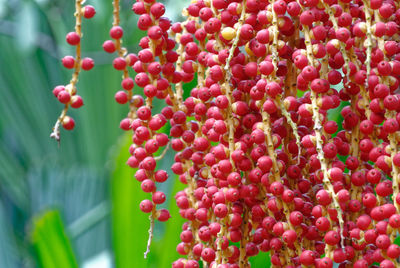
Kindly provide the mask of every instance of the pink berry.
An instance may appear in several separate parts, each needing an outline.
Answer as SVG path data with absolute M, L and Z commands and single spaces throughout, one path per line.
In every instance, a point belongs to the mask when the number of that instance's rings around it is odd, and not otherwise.
M 66 35 L 66 39 L 67 43 L 73 46 L 78 45 L 80 42 L 80 36 L 75 32 L 71 32 Z
M 70 104 L 72 108 L 81 108 L 79 107 L 83 106 L 83 100 L 81 96 L 75 95 L 71 97 L 71 104 Z
M 121 39 L 123 35 L 123 31 L 122 27 L 118 26 L 113 26 L 110 31 L 109 33 L 111 38 L 116 39 Z
M 60 92 L 65 90 L 65 87 L 61 85 L 57 86 L 53 89 L 53 94 L 56 98 Z
M 89 58 L 84 58 L 82 61 L 82 62 L 81 66 L 83 70 L 90 70 L 94 67 L 94 63 L 93 59 Z
M 91 19 L 89 18 L 95 17 L 93 16 L 97 13 L 96 12 L 94 7 L 90 5 L 86 5 L 84 8 L 84 10 L 83 14 L 86 19 Z
M 146 213 L 150 213 L 152 211 L 153 207 L 153 203 L 149 200 L 146 199 L 146 200 L 141 201 L 140 205 L 140 209 L 144 212 Z
M 66 56 L 62 59 L 62 63 L 65 68 L 70 69 L 74 68 L 75 64 L 75 60 L 74 57 L 70 56 Z
M 113 67 L 117 70 L 123 70 L 125 69 L 127 64 L 126 65 L 126 60 L 124 58 L 120 57 L 116 58 L 115 58 L 113 62 Z
M 109 52 L 107 53 L 112 53 L 116 51 L 116 47 L 113 41 L 112 40 L 108 40 L 103 43 L 103 47 L 104 51 Z
M 74 128 L 75 124 L 75 123 L 74 119 L 68 116 L 65 116 L 62 121 L 62 125 L 64 129 L 68 130 L 72 130 Z
M 66 91 L 60 91 L 58 95 L 57 96 L 58 100 L 62 103 L 64 104 L 68 103 L 71 99 L 71 95 Z
M 115 95 L 115 99 L 119 104 L 123 104 L 127 103 L 128 99 L 128 98 L 127 94 L 123 91 L 118 91 Z

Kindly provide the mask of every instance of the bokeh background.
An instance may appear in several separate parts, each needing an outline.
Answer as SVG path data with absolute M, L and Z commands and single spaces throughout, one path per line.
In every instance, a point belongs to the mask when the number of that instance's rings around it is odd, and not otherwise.
M 111 64 L 113 56 L 102 51 L 102 42 L 108 38 L 108 32 L 112 22 L 112 0 L 90 0 L 85 3 L 96 6 L 97 14 L 92 20 L 83 20 L 83 55 L 95 59 L 95 68 L 89 72 L 82 72 L 77 87 L 86 104 L 78 111 L 70 111 L 76 122 L 76 128 L 71 132 L 62 131 L 61 146 L 48 137 L 62 107 L 51 93 L 54 86 L 68 83 L 72 71 L 63 69 L 60 59 L 66 55 L 74 55 L 74 49 L 65 43 L 65 34 L 74 30 L 74 0 L 0 0 L 0 268 L 24 267 L 69 268 L 77 267 L 92 268 L 170 267 L 172 262 L 178 258 L 175 248 L 178 243 L 182 223 L 173 196 L 183 187 L 173 175 L 161 187 L 167 194 L 168 198 L 165 206 L 171 210 L 172 219 L 164 224 L 156 223 L 154 239 L 148 259 L 142 258 L 147 242 L 149 223 L 147 216 L 138 210 L 140 201 L 148 196 L 141 191 L 139 183 L 133 177 L 133 170 L 126 166 L 130 138 L 119 129 L 119 122 L 128 110 L 114 101 L 114 93 L 120 89 L 121 74 L 113 69 Z M 136 27 L 137 17 L 131 10 L 132 1 L 121 0 L 122 10 L 121 16 L 124 29 L 124 43 L 132 53 L 138 51 L 138 42 L 143 35 Z M 178 20 L 184 4 L 183 0 L 166 0 L 167 15 L 173 22 Z M 269 267 L 268 254 L 262 254 L 251 260 L 255 267 Z M 158 166 L 168 169 L 173 157 L 171 151 Z M 191 85 L 186 85 L 186 91 L 190 90 Z M 159 101 L 155 109 L 162 107 Z

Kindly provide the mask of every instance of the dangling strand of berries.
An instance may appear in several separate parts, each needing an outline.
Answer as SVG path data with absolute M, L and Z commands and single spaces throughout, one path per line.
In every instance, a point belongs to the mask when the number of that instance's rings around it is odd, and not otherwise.
M 161 160 L 166 153 L 169 146 L 169 140 L 168 136 L 162 133 L 156 133 L 167 123 L 167 118 L 163 113 L 152 115 L 153 99 L 155 97 L 163 99 L 171 92 L 169 81 L 161 75 L 163 65 L 168 61 L 168 52 L 174 48 L 175 44 L 172 40 L 167 38 L 167 32 L 171 26 L 170 21 L 166 18 L 161 16 L 165 13 L 164 4 L 153 2 L 136 2 L 133 6 L 132 10 L 139 15 L 138 25 L 141 30 L 146 31 L 148 35 L 140 41 L 141 51 L 139 51 L 138 56 L 132 67 L 137 73 L 135 77 L 135 82 L 139 88 L 143 88 L 146 99 L 141 101 L 136 112 L 130 114 L 138 117 L 132 121 L 133 138 L 132 157 L 128 160 L 133 168 L 140 167 L 135 176 L 141 183 L 142 190 L 152 194 L 152 200 L 143 200 L 139 206 L 143 212 L 150 213 L 149 217 L 150 221 L 149 236 L 146 252 L 144 253 L 145 259 L 150 251 L 150 247 L 153 235 L 155 220 L 164 221 L 168 220 L 170 216 L 168 210 L 164 209 L 157 209 L 157 205 L 164 203 L 165 199 L 165 195 L 162 191 L 157 191 L 156 182 L 165 182 L 168 176 L 166 170 L 161 170 L 155 171 L 157 161 Z M 155 155 L 159 148 L 166 146 L 160 156 Z M 178 120 L 186 120 L 185 117 Z M 165 55 L 162 51 L 167 51 Z
M 75 122 L 73 118 L 67 115 L 68 107 L 79 108 L 83 105 L 83 100 L 81 96 L 77 95 L 77 91 L 76 86 L 81 69 L 86 70 L 84 71 L 91 70 L 94 66 L 94 61 L 90 58 L 81 58 L 81 44 L 82 30 L 81 32 L 82 17 L 89 19 L 93 17 L 96 13 L 94 7 L 89 5 L 82 7 L 83 0 L 75 0 L 75 14 L 76 20 L 75 27 L 75 31 L 71 32 L 66 35 L 66 40 L 69 45 L 76 47 L 75 57 L 71 56 L 66 56 L 62 59 L 62 63 L 65 68 L 74 69 L 71 81 L 67 85 L 63 86 L 61 85 L 54 88 L 53 93 L 60 103 L 64 104 L 64 108 L 56 122 L 50 137 L 55 139 L 58 142 L 60 142 L 60 125 L 67 130 L 71 130 L 75 127 Z
M 116 102 L 120 104 L 129 104 L 129 112 L 126 118 L 122 119 L 120 123 L 120 128 L 126 131 L 131 130 L 133 121 L 136 117 L 136 112 L 137 108 L 144 104 L 141 95 L 133 95 L 134 81 L 129 74 L 128 68 L 134 65 L 138 60 L 138 56 L 133 53 L 128 53 L 126 48 L 122 46 L 122 40 L 124 33 L 123 29 L 120 25 L 120 5 L 119 0 L 115 0 L 113 3 L 113 25 L 109 32 L 110 38 L 113 40 L 108 40 L 103 43 L 103 48 L 106 52 L 111 53 L 117 52 L 117 57 L 113 61 L 113 66 L 115 70 L 123 72 L 121 85 L 123 90 L 116 92 L 115 97 Z

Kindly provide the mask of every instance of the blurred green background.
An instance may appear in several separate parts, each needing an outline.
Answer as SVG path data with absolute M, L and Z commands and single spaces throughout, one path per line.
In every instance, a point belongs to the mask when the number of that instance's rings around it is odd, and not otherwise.
M 74 50 L 65 43 L 65 34 L 74 29 L 74 1 L 50 0 L 0 0 L 0 268 L 27 267 L 66 267 L 102 268 L 115 267 L 170 267 L 172 262 L 179 257 L 175 250 L 183 221 L 180 217 L 173 196 L 182 186 L 172 174 L 167 182 L 159 187 L 167 193 L 168 198 L 165 206 L 171 210 L 172 219 L 166 223 L 156 224 L 154 239 L 148 259 L 142 258 L 147 242 L 149 223 L 147 216 L 139 211 L 140 200 L 150 197 L 140 191 L 140 185 L 133 177 L 134 171 L 125 165 L 131 138 L 119 129 L 119 121 L 127 113 L 127 107 L 116 104 L 113 95 L 120 89 L 121 75 L 110 66 L 113 56 L 102 52 L 102 42 L 108 38 L 108 33 L 112 20 L 112 0 L 86 1 L 96 7 L 97 13 L 94 19 L 83 21 L 83 57 L 92 57 L 96 64 L 91 72 L 82 72 L 77 86 L 79 94 L 83 96 L 85 104 L 79 111 L 68 111 L 77 123 L 73 132 L 62 131 L 61 148 L 48 136 L 62 108 L 51 92 L 55 85 L 68 83 L 72 72 L 63 68 L 60 59 L 66 55 L 74 55 Z M 121 1 L 122 10 L 121 17 L 125 32 L 124 41 L 130 52 L 138 52 L 138 42 L 142 34 L 136 27 L 137 16 L 131 11 L 132 1 Z M 176 1 L 165 2 L 169 19 L 176 21 L 184 4 L 182 0 Z M 267 267 L 265 253 L 253 260 L 255 267 Z M 173 156 L 171 151 L 158 166 L 167 170 Z M 160 103 L 156 104 L 156 109 L 160 109 Z

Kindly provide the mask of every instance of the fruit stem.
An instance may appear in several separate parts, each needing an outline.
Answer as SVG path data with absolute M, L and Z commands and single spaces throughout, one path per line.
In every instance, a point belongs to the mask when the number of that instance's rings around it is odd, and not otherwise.
M 146 251 L 144 253 L 144 258 L 147 258 L 148 253 L 150 252 L 150 248 L 153 236 L 153 232 L 155 223 L 153 213 L 149 216 L 150 223 L 150 227 L 148 231 L 149 235 L 147 244 Z
M 60 133 L 60 126 L 62 121 L 66 114 L 68 110 L 69 105 L 67 104 L 65 104 L 65 106 L 57 120 L 53 129 L 52 133 L 50 134 L 50 138 L 54 138 L 58 143 L 58 146 L 60 146 L 60 138 L 61 140 Z
M 372 44 L 373 40 L 371 26 L 371 17 L 370 8 L 367 0 L 363 0 L 365 17 L 366 23 L 366 39 L 364 44 L 367 48 L 366 53 L 366 58 L 365 63 L 367 70 L 367 75 L 365 83 L 366 89 L 368 86 L 368 80 L 370 75 L 371 69 L 371 55 L 373 43 Z
M 298 155 L 300 156 L 301 147 L 300 136 L 298 133 L 297 124 L 293 121 L 291 116 L 284 105 L 282 99 L 282 95 L 278 95 L 276 98 L 276 100 L 281 109 L 281 113 L 283 114 L 291 128 L 292 128 L 293 134 L 295 136 L 296 142 L 298 149 Z M 298 165 L 300 162 L 300 157 L 298 157 L 297 162 Z
M 246 248 L 248 231 L 249 213 L 248 209 L 249 208 L 245 207 L 243 209 L 243 214 L 244 216 L 242 226 L 242 233 L 243 233 L 240 244 L 239 266 L 240 268 L 244 268 L 248 267 L 248 263 L 246 260 Z
M 164 158 L 169 148 L 170 144 L 170 142 L 168 142 L 162 153 L 158 156 L 154 158 L 157 162 L 158 161 Z
M 122 39 L 120 38 L 115 40 L 116 51 L 117 51 L 119 57 L 125 58 L 127 62 L 127 64 L 123 70 L 123 74 L 122 79 L 130 78 L 129 74 L 128 69 L 130 58 L 125 56 L 129 53 L 128 52 L 126 48 L 122 46 Z M 113 24 L 112 22 L 113 27 L 121 25 L 120 24 L 120 0 L 114 0 L 113 3 Z M 132 101 L 130 101 L 129 106 L 130 112 L 128 113 L 128 117 L 132 119 L 136 118 L 136 112 L 135 114 L 136 108 Z M 130 90 L 126 93 L 128 93 L 128 100 L 131 100 L 132 100 L 133 94 L 133 90 Z
M 273 41 L 271 48 L 272 54 L 272 63 L 274 67 L 274 70 L 271 75 L 276 77 L 276 73 L 278 68 L 279 56 L 278 51 L 277 51 L 279 31 L 278 26 L 278 20 L 277 15 L 273 8 L 271 10 L 272 13 Z M 290 115 L 287 110 L 283 104 L 282 97 L 282 95 L 277 95 L 275 100 L 276 100 L 278 104 L 281 109 L 282 114 L 286 119 L 288 124 L 289 124 L 293 131 L 293 133 L 295 137 L 299 152 L 301 147 L 300 141 L 300 137 L 297 130 L 297 125 L 292 119 Z M 273 7 L 274 6 L 275 0 L 271 1 L 271 6 Z M 298 161 L 300 161 L 300 158 L 298 158 Z
M 268 113 L 263 111 L 262 113 L 263 123 L 263 130 L 266 135 L 267 146 L 268 154 L 271 159 L 273 164 L 271 172 L 272 172 L 273 176 L 272 178 L 274 182 L 279 182 L 281 181 L 280 172 L 277 161 L 277 157 L 275 152 L 271 134 L 270 117 Z M 286 222 L 288 223 L 289 229 L 294 230 L 295 230 L 294 226 L 291 224 L 290 219 L 290 209 L 285 202 L 282 202 L 283 210 L 283 212 L 286 218 Z M 294 245 L 295 245 L 296 252 L 299 257 L 301 253 L 301 248 L 298 244 L 297 241 Z M 291 259 L 287 258 L 291 256 L 286 256 L 287 254 L 284 255 L 287 261 Z
M 312 115 L 314 123 L 314 128 L 316 139 L 316 145 L 317 157 L 321 164 L 321 169 L 323 172 L 323 184 L 325 189 L 331 194 L 333 201 L 334 206 L 338 214 L 338 218 L 340 229 L 341 242 L 341 246 L 344 250 L 344 241 L 345 239 L 343 234 L 344 226 L 343 213 L 339 203 L 338 198 L 329 179 L 326 160 L 324 155 L 323 148 L 322 131 L 323 127 L 322 127 L 319 115 L 319 108 L 317 104 L 317 95 L 312 89 L 310 96 L 312 103 Z M 305 41 L 307 52 L 307 57 L 309 62 L 313 67 L 314 63 L 310 34 L 308 26 L 304 26 L 304 31 Z M 330 256 L 330 252 L 329 248 L 326 248 L 326 256 Z M 331 220 L 332 224 L 333 222 L 332 218 Z
M 246 0 L 245 0 L 242 2 L 242 6 L 241 15 L 238 21 L 235 25 L 236 35 L 231 47 L 229 51 L 229 55 L 227 59 L 226 58 L 226 63 L 224 67 L 225 72 L 228 72 L 228 77 L 232 74 L 228 71 L 229 69 L 231 60 L 232 60 L 234 53 L 237 47 L 238 43 L 240 39 L 240 32 L 242 25 L 243 25 L 246 13 Z
M 196 181 L 198 177 L 198 173 L 196 172 L 194 176 L 192 177 L 189 173 L 187 177 L 188 188 L 186 192 L 189 197 L 190 207 L 197 209 L 196 208 L 196 200 L 194 196 L 194 191 L 196 188 Z M 189 248 L 190 248 L 189 256 L 189 260 L 190 258 L 194 259 L 193 252 L 193 247 L 194 243 L 201 243 L 201 241 L 198 235 L 198 227 L 196 221 L 190 221 L 190 228 L 194 238 L 194 240 Z M 187 170 L 189 170 L 190 166 L 190 162 L 186 160 L 185 165 Z
M 81 41 L 76 46 L 76 52 L 74 70 L 72 77 L 68 86 L 72 91 L 76 90 L 76 84 L 78 81 L 81 65 Z M 50 138 L 54 138 L 58 142 L 58 146 L 60 146 L 60 126 L 67 113 L 69 107 L 69 103 L 66 103 L 65 106 L 57 120 L 50 135 Z M 76 17 L 75 28 L 75 32 L 82 38 L 81 26 L 82 20 L 82 0 L 75 0 L 75 11 L 74 16 Z

